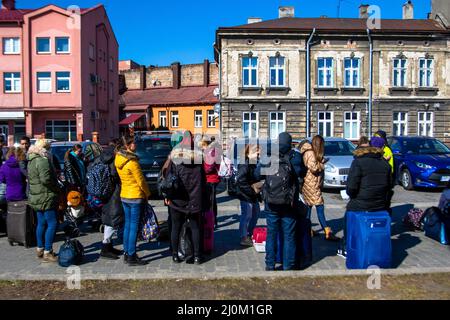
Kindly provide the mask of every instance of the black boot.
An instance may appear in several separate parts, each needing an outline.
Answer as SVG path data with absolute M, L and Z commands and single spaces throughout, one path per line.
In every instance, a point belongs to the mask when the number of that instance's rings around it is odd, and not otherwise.
M 125 253 L 124 255 L 124 259 L 122 260 L 124 260 L 124 264 L 128 264 L 129 257 L 128 254 Z
M 108 243 L 110 244 L 103 244 L 102 247 L 100 255 L 103 258 L 111 260 L 116 260 L 120 258 L 115 254 L 113 253 L 111 249 L 112 249 L 112 244 Z
M 194 264 L 197 265 L 198 265 L 202 264 L 203 260 L 201 256 L 196 256 L 194 259 Z
M 176 263 L 181 263 L 181 259 L 179 258 L 178 254 L 173 254 L 172 257 L 173 262 Z
M 137 254 L 132 255 L 134 256 L 129 256 L 128 259 L 128 265 L 131 266 L 143 266 L 147 264 L 148 263 L 140 259 L 137 255 Z
M 110 250 L 111 252 L 118 256 L 121 256 L 123 253 L 123 251 L 119 250 L 114 248 L 112 244 L 111 243 Z

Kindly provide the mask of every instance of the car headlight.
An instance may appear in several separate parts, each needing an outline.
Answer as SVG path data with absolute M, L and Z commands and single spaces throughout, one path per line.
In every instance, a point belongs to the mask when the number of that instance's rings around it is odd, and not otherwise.
M 425 170 L 433 169 L 434 167 L 427 164 L 426 164 L 419 162 L 415 162 L 416 166 L 422 169 L 427 169 Z
M 336 173 L 337 171 L 337 167 L 333 166 L 335 165 L 330 164 L 326 164 L 325 169 L 326 172 L 331 173 Z

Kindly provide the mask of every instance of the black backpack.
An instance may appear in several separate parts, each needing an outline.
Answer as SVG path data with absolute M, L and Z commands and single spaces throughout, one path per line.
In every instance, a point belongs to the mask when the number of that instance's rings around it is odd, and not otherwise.
M 161 171 L 158 178 L 158 190 L 160 195 L 166 199 L 174 199 L 179 189 L 179 181 L 177 176 L 175 170 L 174 166 L 171 160 L 167 160 L 171 162 L 164 165 L 168 168 L 164 176 L 164 167 Z
M 294 199 L 296 191 L 296 177 L 290 161 L 293 154 L 286 154 L 279 157 L 273 165 L 278 166 L 278 171 L 266 176 L 266 179 L 264 187 L 264 199 L 268 204 L 275 205 L 284 205 L 293 207 L 295 199 Z

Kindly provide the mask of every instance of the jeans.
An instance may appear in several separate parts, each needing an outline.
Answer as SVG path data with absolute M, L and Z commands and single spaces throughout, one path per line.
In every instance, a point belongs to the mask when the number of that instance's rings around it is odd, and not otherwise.
M 217 183 L 207 183 L 207 187 L 209 203 L 209 209 L 213 211 L 214 212 L 215 220 L 215 225 L 217 225 L 217 214 L 218 216 L 217 201 Z
M 328 227 L 328 225 L 325 216 L 324 209 L 324 205 L 317 205 L 316 208 L 317 213 L 320 224 L 323 230 Z M 312 208 L 314 207 L 310 206 L 308 208 L 307 215 L 307 219 L 311 220 Z
M 253 235 L 253 231 L 257 224 L 260 212 L 260 207 L 259 202 L 252 203 L 243 201 L 240 202 L 241 210 L 241 214 L 239 230 L 241 239 L 246 237 L 250 237 Z
M 282 236 L 283 264 L 283 270 L 294 270 L 296 263 L 296 224 L 297 218 L 293 212 L 276 212 L 269 210 L 266 212 L 267 222 L 266 256 L 266 266 L 271 269 L 275 268 L 278 237 L 280 232 Z
M 56 233 L 57 222 L 56 211 L 54 210 L 50 210 L 46 211 L 37 211 L 38 224 L 36 232 L 38 248 L 42 249 L 43 247 L 46 252 L 51 252 L 53 247 L 54 238 Z M 45 244 L 43 240 L 45 234 Z
M 180 234 L 183 226 L 186 221 L 186 214 L 175 210 L 171 208 L 172 229 L 171 236 L 171 244 L 173 256 L 178 254 L 180 238 Z M 194 256 L 199 257 L 201 253 L 200 244 L 200 233 L 201 213 L 191 214 L 189 217 L 190 222 L 189 227 L 191 231 Z
M 123 242 L 124 252 L 130 257 L 136 254 L 137 236 L 141 215 L 145 207 L 145 203 L 128 203 L 123 201 L 122 203 L 124 210 L 125 218 L 125 222 L 123 238 Z

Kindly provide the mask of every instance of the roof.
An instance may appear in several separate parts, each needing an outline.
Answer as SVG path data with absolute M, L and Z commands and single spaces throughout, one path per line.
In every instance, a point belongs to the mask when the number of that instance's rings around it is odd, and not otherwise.
M 215 85 L 211 85 L 209 86 L 196 86 L 182 87 L 178 89 L 174 88 L 154 88 L 143 90 L 130 90 L 124 93 L 122 97 L 126 106 L 140 106 L 144 105 L 151 106 L 188 105 L 200 105 L 215 104 L 219 102 L 218 98 L 213 95 L 214 90 L 219 86 Z
M 367 23 L 367 19 L 343 18 L 295 18 L 288 17 L 278 19 L 263 21 L 258 23 L 248 24 L 232 27 L 220 27 L 217 32 L 226 31 L 282 31 L 307 31 L 311 32 L 315 27 L 317 31 L 343 32 L 341 31 L 359 31 L 365 33 L 368 28 Z M 450 30 L 441 25 L 439 22 L 429 19 L 381 19 L 381 29 L 372 29 L 372 33 L 383 32 L 400 32 L 404 33 L 425 32 L 449 32 Z
M 24 17 L 25 15 L 34 11 L 42 9 L 43 8 L 40 8 L 36 9 L 23 9 L 11 10 L 1 9 L 0 12 L 0 23 L 3 22 L 22 22 L 24 21 Z M 85 13 L 93 8 L 83 8 L 79 10 L 81 14 Z
M 127 126 L 132 124 L 141 118 L 145 116 L 145 114 L 141 113 L 139 114 L 133 114 L 131 115 L 119 122 L 119 125 L 123 126 Z

